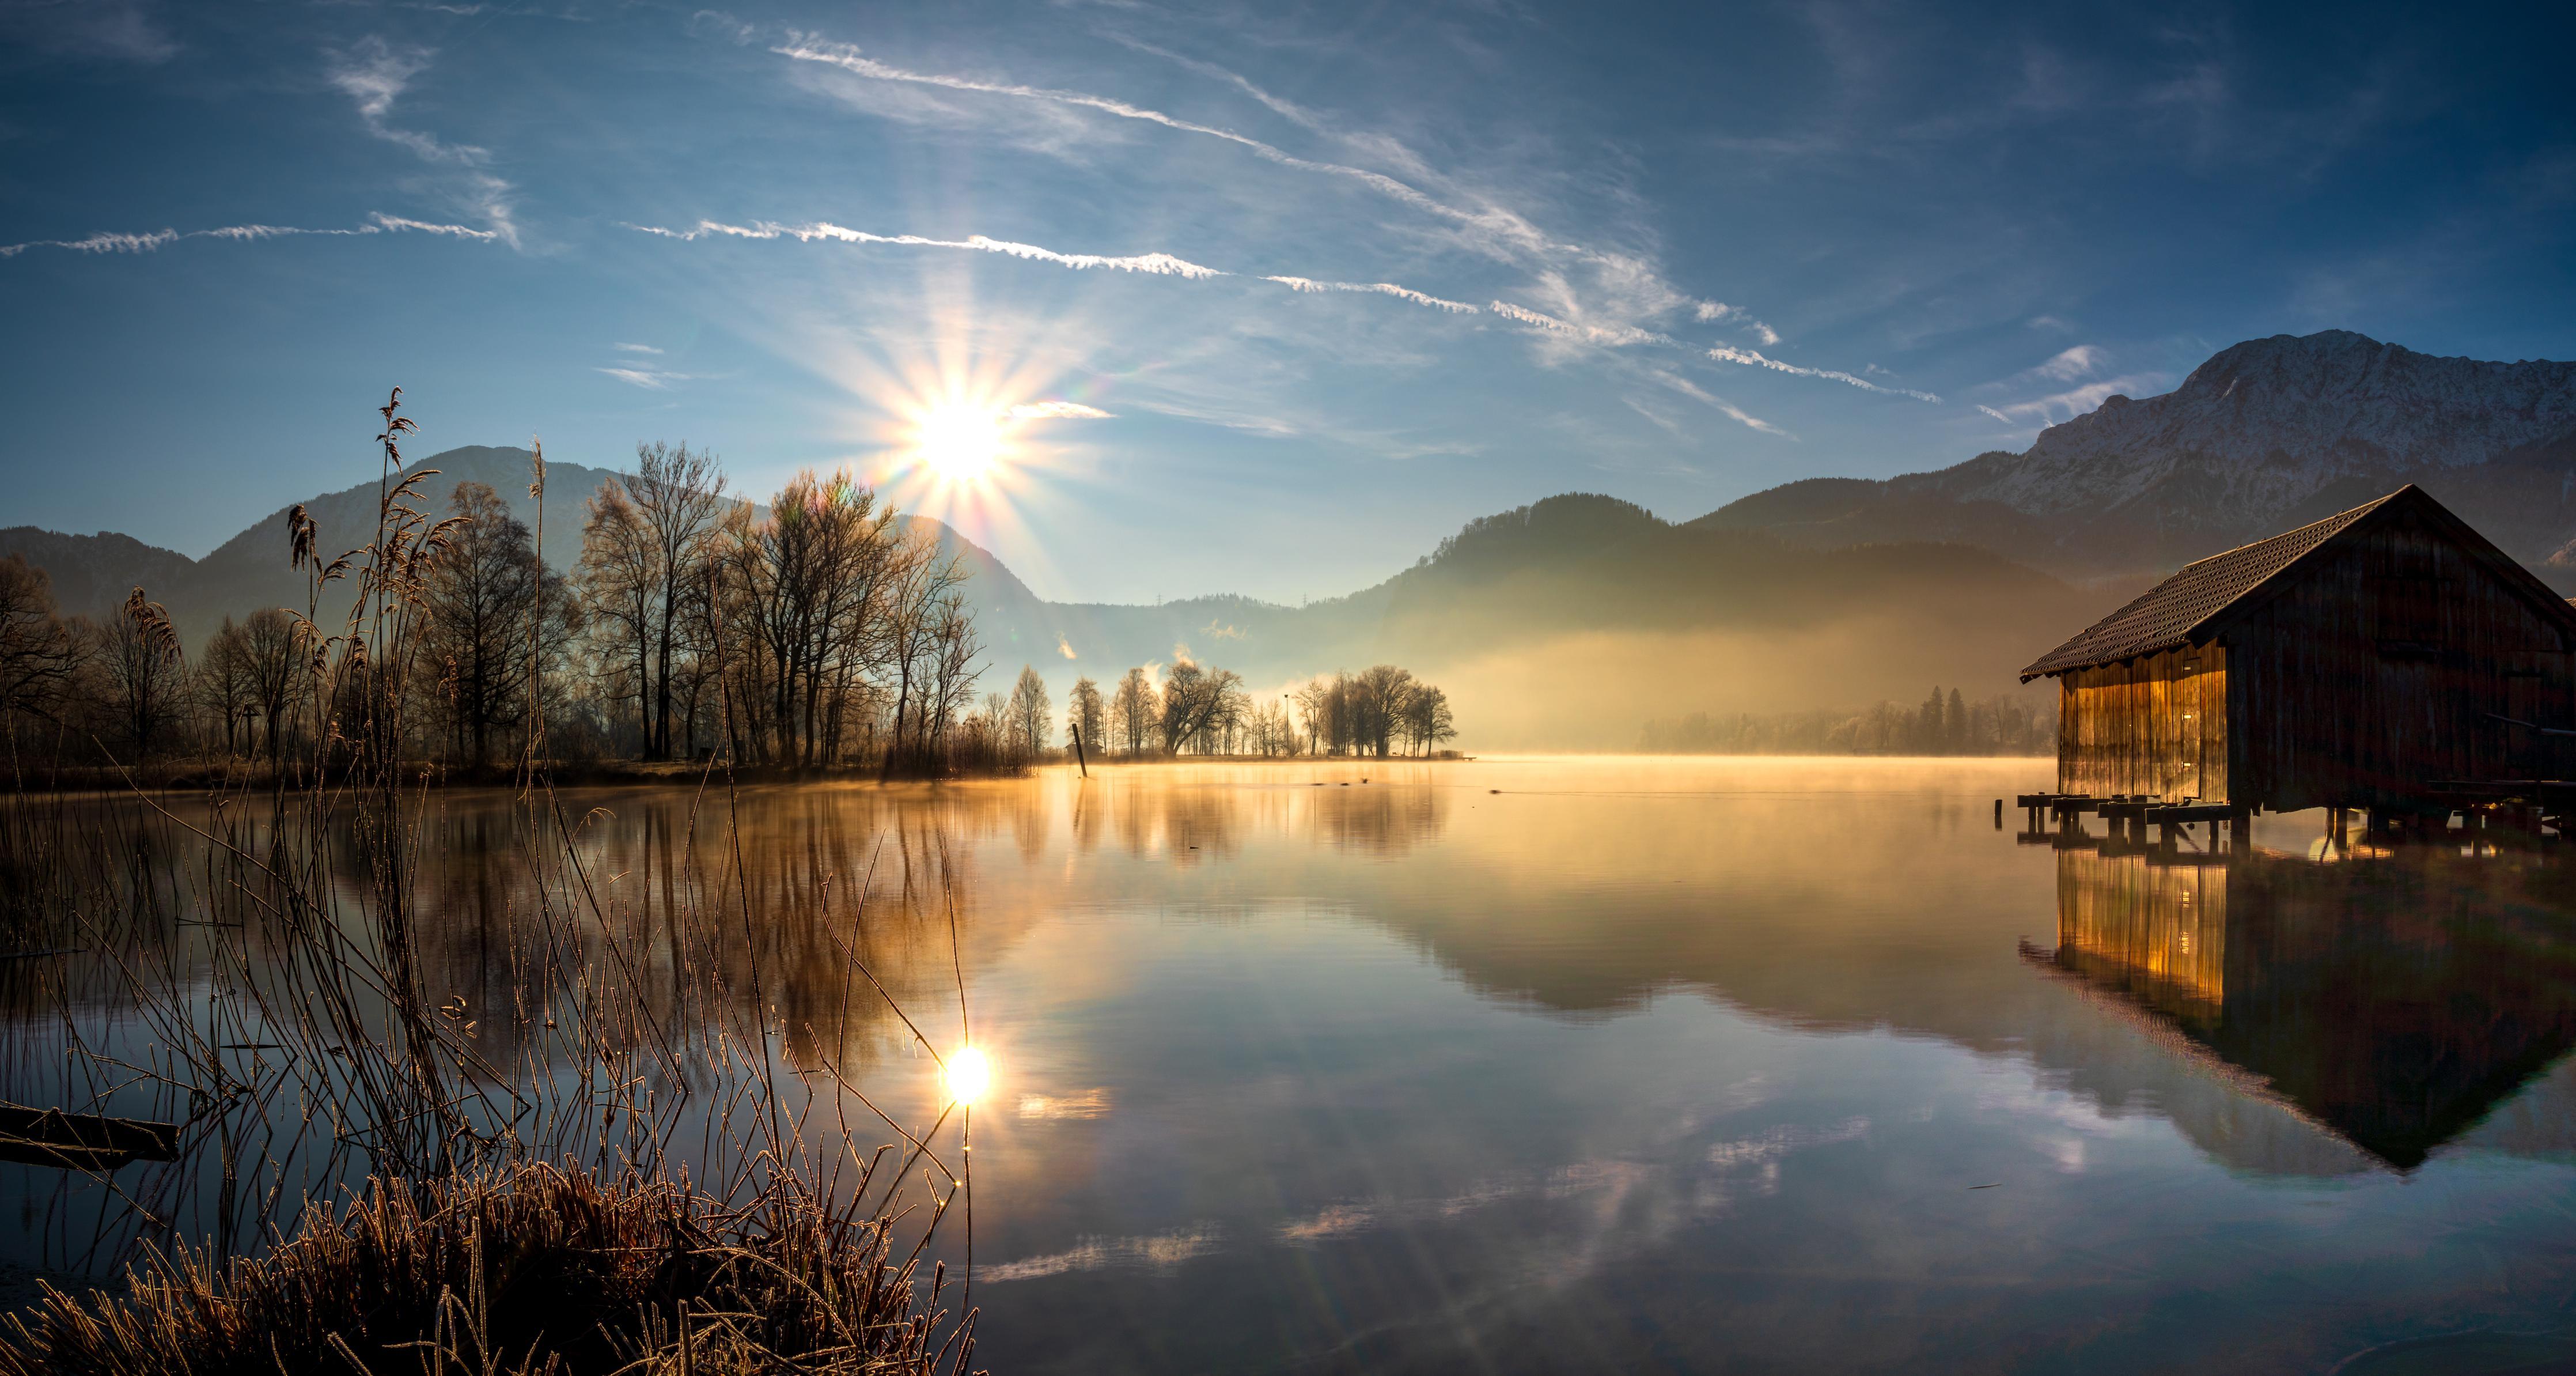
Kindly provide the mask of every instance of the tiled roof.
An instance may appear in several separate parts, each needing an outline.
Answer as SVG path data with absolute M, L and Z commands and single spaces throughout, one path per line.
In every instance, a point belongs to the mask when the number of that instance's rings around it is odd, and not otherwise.
M 2129 659 L 2184 645 L 2196 628 L 2368 514 L 2412 489 L 2408 488 L 2312 524 L 2191 563 L 2020 672 L 2023 680 Z

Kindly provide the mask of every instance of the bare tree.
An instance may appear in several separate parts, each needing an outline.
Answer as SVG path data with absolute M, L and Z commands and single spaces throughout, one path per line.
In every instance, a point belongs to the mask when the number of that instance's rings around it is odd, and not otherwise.
M 203 707 L 223 722 L 224 744 L 228 757 L 246 753 L 240 738 L 247 724 L 257 716 L 252 666 L 243 631 L 228 615 L 205 645 L 198 664 L 197 683 Z M 249 750 L 256 751 L 256 738 L 248 742 Z
M 636 474 L 611 481 L 627 488 L 648 552 L 651 573 L 648 754 L 661 759 L 670 756 L 674 661 L 687 647 L 688 605 L 705 585 L 701 570 L 726 506 L 724 475 L 711 451 L 656 443 L 638 445 Z
M 1051 732 L 1049 694 L 1042 677 L 1030 666 L 1024 665 L 1009 698 L 1007 722 L 1015 750 L 1024 758 L 1034 759 L 1047 748 Z
M 186 684 L 186 672 L 176 631 L 162 605 L 147 600 L 143 589 L 137 586 L 114 618 L 94 630 L 95 661 L 103 677 L 101 701 L 138 760 L 151 755 L 181 704 Z
M 1148 671 L 1142 666 L 1131 668 L 1120 680 L 1110 702 L 1111 728 L 1125 754 L 1142 754 L 1148 740 L 1156 731 L 1161 709 Z
M 87 648 L 59 614 L 47 575 L 15 554 L 0 559 L 0 716 L 55 718 Z
M 943 596 L 924 618 L 928 628 L 927 641 L 934 651 L 929 664 L 928 699 L 922 718 L 930 727 L 929 750 L 935 756 L 944 741 L 945 731 L 971 698 L 981 671 L 975 662 L 982 648 L 961 597 L 953 593 Z
M 588 615 L 588 623 L 607 675 L 615 683 L 610 695 L 633 702 L 646 756 L 653 754 L 653 700 L 652 651 L 660 635 L 656 614 L 661 577 L 655 546 L 642 515 L 620 481 L 611 478 L 586 502 L 582 552 L 574 573 Z
M 1097 753 L 1105 751 L 1106 708 L 1103 696 L 1092 678 L 1085 676 L 1077 679 L 1069 695 L 1067 706 L 1068 735 L 1079 740 L 1084 749 Z
M 973 642 L 971 622 L 957 624 L 961 605 L 954 591 L 969 575 L 955 558 L 941 554 L 928 531 L 917 528 L 906 532 L 889 557 L 886 576 L 888 610 L 883 629 L 885 659 L 895 678 L 892 695 L 895 709 L 884 773 L 889 778 L 905 759 L 926 762 L 945 723 L 929 714 L 934 703 L 943 711 L 956 707 L 947 691 L 937 687 L 941 665 L 958 658 L 959 634 Z M 967 649 L 957 671 L 981 649 Z
M 251 613 L 242 624 L 239 648 L 249 675 L 250 697 L 263 726 L 263 743 L 274 766 L 281 760 L 281 731 L 307 678 L 301 669 L 294 616 L 280 608 L 262 608 Z
M 426 614 L 421 649 L 437 672 L 448 703 L 454 752 L 477 765 L 491 762 L 494 733 L 524 719 L 528 686 L 523 656 L 533 637 L 542 641 L 539 618 L 564 616 L 560 580 L 543 568 L 529 530 L 487 484 L 460 482 L 451 500 L 456 523 L 448 529 L 447 543 L 430 562 L 422 592 Z
M 1387 757 L 1416 683 L 1410 672 L 1393 665 L 1379 664 L 1350 679 L 1346 698 L 1354 745 L 1362 753 Z
M 1158 726 L 1164 752 L 1176 755 L 1196 745 L 1207 749 L 1205 738 L 1231 720 L 1245 702 L 1240 676 L 1228 670 L 1208 670 L 1188 659 L 1178 660 L 1166 674 Z
M 1415 682 L 1407 696 L 1400 714 L 1401 725 L 1409 751 L 1427 755 L 1442 742 L 1456 737 L 1457 733 L 1451 709 L 1443 689 L 1426 683 Z

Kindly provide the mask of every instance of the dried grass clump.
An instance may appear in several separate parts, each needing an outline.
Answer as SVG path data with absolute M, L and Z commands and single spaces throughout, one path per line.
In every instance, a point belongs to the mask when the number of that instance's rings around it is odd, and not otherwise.
M 945 1275 L 934 1266 L 925 1304 L 916 1306 L 913 1262 L 894 1256 L 884 1222 L 832 1209 L 786 1172 L 746 1205 L 732 1206 L 682 1185 L 630 1173 L 608 1182 L 540 1163 L 498 1173 L 436 1180 L 420 1190 L 381 1181 L 344 1208 L 310 1207 L 296 1236 L 263 1256 L 218 1264 L 186 1250 L 137 1270 L 128 1297 L 80 1300 L 49 1289 L 42 1304 L 0 1326 L 0 1371 L 158 1376 L 317 1372 L 526 1373 L 734 1376 L 756 1373 L 961 1373 L 971 1356 L 973 1320 L 942 1326 L 937 1306 Z

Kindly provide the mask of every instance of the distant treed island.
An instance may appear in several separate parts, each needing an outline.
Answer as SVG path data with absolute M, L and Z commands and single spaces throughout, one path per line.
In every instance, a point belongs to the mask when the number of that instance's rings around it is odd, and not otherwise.
M 1920 705 L 1909 707 L 1883 700 L 1861 712 L 1818 711 L 1770 714 L 1693 712 L 1677 719 L 1650 721 L 1642 732 L 1637 748 L 1645 753 L 1706 754 L 2001 756 L 2047 754 L 2055 748 L 2058 721 L 2055 700 L 2000 695 L 1970 703 L 1956 686 L 1945 692 L 1936 685 Z
M 45 573 L 15 553 L 0 559 L 0 726 L 22 771 L 28 764 L 324 767 L 344 753 L 340 730 L 361 683 L 396 684 L 407 699 L 402 757 L 473 773 L 523 765 L 722 760 L 751 767 L 869 769 L 889 778 L 1017 771 L 1057 746 L 1044 677 L 1024 666 L 1011 692 L 975 695 L 990 666 L 965 589 L 973 571 L 924 523 L 912 523 L 847 475 L 799 474 L 761 508 L 726 497 L 727 477 L 711 452 L 657 443 L 639 446 L 633 473 L 609 475 L 579 507 L 580 551 L 568 577 L 547 568 L 536 532 L 489 483 L 461 480 L 418 537 L 390 554 L 416 575 L 415 614 L 399 622 L 401 643 L 368 643 L 347 608 L 375 598 L 360 551 L 326 557 L 312 513 L 299 504 L 276 532 L 276 559 L 306 576 L 304 605 L 227 615 L 191 654 L 167 608 L 139 586 L 109 615 L 62 614 Z M 1426 755 L 1457 734 L 1445 694 L 1392 664 L 1315 679 L 1273 701 L 1254 701 L 1238 673 L 1178 655 L 1168 665 L 1131 667 L 1107 696 L 1087 677 L 1073 687 L 1064 739 L 1105 756 Z M 387 504 L 410 500 L 431 472 L 422 467 L 391 483 Z M 531 454 L 527 492 L 542 523 L 545 463 Z

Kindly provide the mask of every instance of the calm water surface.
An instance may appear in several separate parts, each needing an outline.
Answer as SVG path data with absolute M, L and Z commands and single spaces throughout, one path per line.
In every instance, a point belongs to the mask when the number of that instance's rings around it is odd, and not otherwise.
M 976 1294 L 993 1371 L 2328 1371 L 2515 1370 L 2575 1353 L 2576 1112 L 2576 876 L 2544 851 L 2436 846 L 2346 855 L 2319 850 L 2320 814 L 2261 819 L 2244 854 L 2024 841 L 1993 824 L 1992 799 L 2047 784 L 2045 762 L 1617 761 L 1123 768 L 913 791 L 828 787 L 743 794 L 739 838 L 791 1045 L 836 1037 L 878 1102 L 928 1116 L 934 1077 L 886 1019 L 830 1031 L 847 964 L 813 924 L 847 922 L 910 1012 L 933 1027 L 957 1022 L 945 913 L 954 902 L 967 1006 L 997 1075 L 973 1114 Z M 484 937 L 513 905 L 506 802 L 459 793 L 437 804 L 434 993 L 506 1002 L 508 969 Z M 616 901 L 647 922 L 687 832 L 685 796 L 585 791 L 586 851 Z M 0 1166 L 23 1260 L 60 1248 L 54 1172 Z

